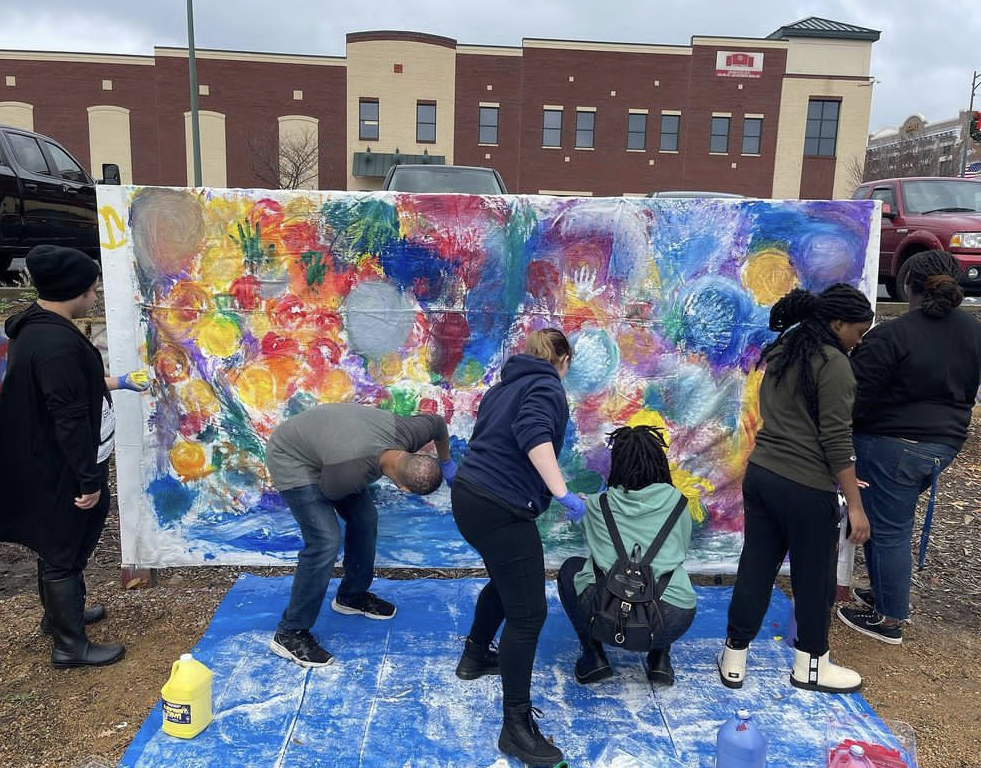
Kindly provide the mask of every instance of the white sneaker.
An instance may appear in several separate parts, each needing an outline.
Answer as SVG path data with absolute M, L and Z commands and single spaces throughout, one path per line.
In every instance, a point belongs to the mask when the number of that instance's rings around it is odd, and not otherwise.
M 745 679 L 748 648 L 739 650 L 724 646 L 717 656 L 717 666 L 721 682 L 728 688 L 735 689 L 741 688 Z
M 832 693 L 848 693 L 858 691 L 862 685 L 862 678 L 856 671 L 834 664 L 829 660 L 829 651 L 819 656 L 795 649 L 794 663 L 790 678 L 791 685 L 808 690 Z

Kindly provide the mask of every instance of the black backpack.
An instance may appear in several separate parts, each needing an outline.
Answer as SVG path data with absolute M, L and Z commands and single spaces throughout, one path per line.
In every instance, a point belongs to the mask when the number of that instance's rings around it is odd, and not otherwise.
M 617 554 L 617 559 L 605 575 L 593 560 L 596 583 L 589 618 L 590 633 L 593 639 L 605 644 L 639 652 L 651 651 L 655 633 L 661 623 L 659 600 L 674 571 L 663 574 L 655 583 L 651 563 L 688 504 L 685 496 L 680 498 L 654 540 L 642 558 L 639 544 L 635 544 L 632 553 L 628 557 L 607 500 L 607 496 L 604 492 L 599 499 L 605 522 Z

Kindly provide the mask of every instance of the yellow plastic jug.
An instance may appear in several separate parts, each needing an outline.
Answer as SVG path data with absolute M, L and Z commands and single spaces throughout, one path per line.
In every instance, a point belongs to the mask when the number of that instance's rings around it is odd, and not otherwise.
M 187 653 L 181 655 L 180 659 L 173 664 L 171 676 L 161 689 L 163 722 L 161 727 L 166 734 L 182 738 L 192 738 L 205 729 L 212 720 L 212 686 L 213 674 L 210 669 Z

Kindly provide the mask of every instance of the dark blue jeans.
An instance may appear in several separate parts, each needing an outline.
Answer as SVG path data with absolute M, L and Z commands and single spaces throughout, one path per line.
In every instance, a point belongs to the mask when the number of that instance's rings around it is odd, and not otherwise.
M 918 496 L 930 487 L 935 477 L 952 462 L 957 452 L 955 448 L 941 444 L 908 441 L 897 438 L 867 434 L 855 434 L 853 438 L 857 456 L 856 471 L 858 477 L 870 485 L 861 491 L 863 505 L 871 526 L 871 537 L 864 547 L 866 563 L 878 613 L 890 618 L 904 620 L 909 617 L 909 597 L 912 565 L 911 542 Z
M 589 609 L 596 589 L 595 584 L 588 585 L 582 593 L 577 595 L 574 582 L 575 576 L 587 562 L 585 557 L 572 557 L 565 560 L 557 574 L 557 590 L 564 610 L 581 641 L 590 637 L 589 620 Z M 652 649 L 662 649 L 667 648 L 687 631 L 693 621 L 696 612 L 695 608 L 681 608 L 661 600 L 660 605 L 662 623 L 659 631 L 655 633 Z
M 305 547 L 300 551 L 289 603 L 278 626 L 279 630 L 288 631 L 310 629 L 318 617 L 340 548 L 341 536 L 338 515 L 345 521 L 344 544 L 344 575 L 336 593 L 342 598 L 352 598 L 364 594 L 372 583 L 377 535 L 377 512 L 368 490 L 334 501 L 327 499 L 315 484 L 280 492 L 299 526 Z

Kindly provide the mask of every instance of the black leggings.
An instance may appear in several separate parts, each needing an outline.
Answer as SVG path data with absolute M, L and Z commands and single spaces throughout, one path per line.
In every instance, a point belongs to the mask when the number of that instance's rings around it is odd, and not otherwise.
M 802 485 L 754 464 L 749 463 L 743 483 L 745 537 L 728 614 L 728 636 L 735 648 L 743 648 L 757 636 L 768 606 L 774 581 L 785 556 L 789 552 L 797 631 L 796 648 L 811 654 L 822 655 L 828 650 L 828 632 L 836 579 L 836 552 L 840 512 L 836 492 L 822 491 Z
M 482 557 L 490 578 L 478 597 L 469 638 L 476 643 L 485 644 L 492 641 L 503 620 L 499 651 L 504 707 L 510 707 L 530 703 L 531 676 L 538 639 L 547 614 L 544 560 L 541 538 L 534 521 L 517 517 L 506 507 L 475 491 L 473 486 L 459 480 L 452 485 L 451 498 L 454 518 L 464 538 Z
M 75 546 L 71 548 L 63 547 L 45 557 L 39 555 L 39 559 L 42 563 L 42 579 L 47 580 L 59 580 L 81 574 L 100 540 L 111 503 L 109 486 L 107 482 L 102 484 L 99 501 L 93 509 L 83 510 L 74 507 L 68 514 L 77 516 L 74 522 L 78 539 L 74 542 Z

